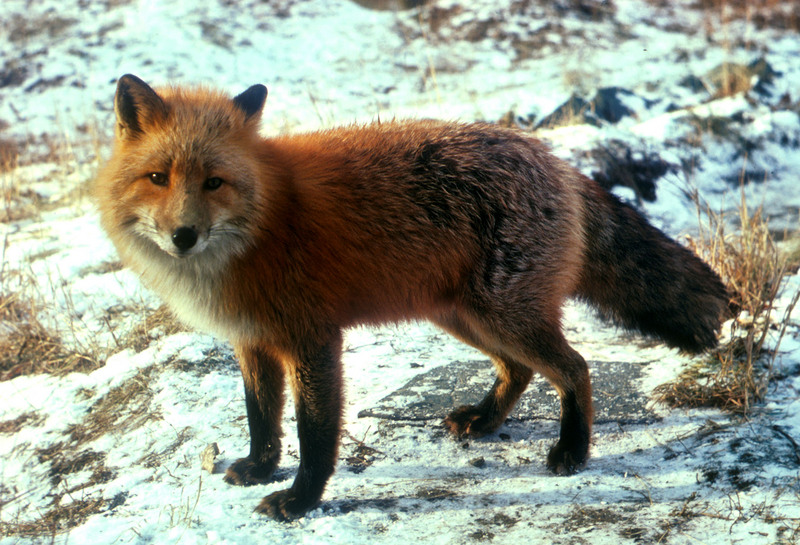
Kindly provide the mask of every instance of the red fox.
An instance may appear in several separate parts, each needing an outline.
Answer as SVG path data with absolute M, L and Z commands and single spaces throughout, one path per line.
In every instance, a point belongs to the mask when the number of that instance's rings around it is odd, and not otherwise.
M 234 98 L 204 88 L 164 88 L 156 91 L 134 75 L 120 78 L 115 97 L 116 126 L 114 152 L 95 184 L 102 224 L 124 260 L 187 324 L 231 340 L 243 375 L 251 452 L 228 467 L 224 480 L 240 485 L 270 482 L 279 460 L 284 382 L 287 377 L 295 400 L 300 449 L 299 469 L 291 487 L 265 497 L 256 510 L 281 521 L 297 518 L 316 506 L 336 465 L 343 407 L 340 363 L 343 329 L 355 325 L 426 319 L 487 354 L 497 368 L 496 382 L 480 404 L 455 408 L 444 424 L 455 436 L 482 436 L 493 432 L 502 424 L 536 371 L 548 378 L 561 398 L 560 437 L 547 456 L 547 466 L 556 473 L 571 473 L 587 461 L 593 412 L 588 364 L 566 341 L 560 325 L 562 301 L 571 296 L 586 300 L 615 323 L 664 340 L 667 344 L 692 353 L 714 346 L 729 297 L 719 277 L 698 257 L 651 226 L 639 213 L 557 158 L 540 141 L 520 132 L 491 125 L 426 121 L 384 122 L 274 138 L 259 136 L 259 124 L 268 89 L 256 84 Z

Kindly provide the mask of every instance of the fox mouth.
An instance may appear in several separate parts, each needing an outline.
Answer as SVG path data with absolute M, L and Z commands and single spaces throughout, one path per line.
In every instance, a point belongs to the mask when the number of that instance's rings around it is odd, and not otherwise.
M 208 248 L 208 237 L 201 237 L 194 243 L 190 246 L 184 246 L 182 247 L 175 243 L 172 237 L 160 235 L 155 237 L 147 236 L 146 238 L 153 242 L 162 252 L 173 258 L 181 260 L 192 258 L 202 253 Z
M 195 256 L 198 252 L 187 251 L 179 250 L 173 250 L 166 253 L 178 259 L 187 259 Z
M 188 259 L 197 256 L 205 251 L 208 246 L 208 239 L 204 237 L 195 243 L 195 244 L 188 248 L 180 248 L 171 242 L 164 244 L 159 244 L 162 250 L 166 252 L 169 255 L 177 259 Z

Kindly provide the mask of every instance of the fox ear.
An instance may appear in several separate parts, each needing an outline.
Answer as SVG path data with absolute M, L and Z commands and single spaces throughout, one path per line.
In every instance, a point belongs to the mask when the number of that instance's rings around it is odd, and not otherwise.
M 257 84 L 250 87 L 245 91 L 240 94 L 233 99 L 234 105 L 245 113 L 246 121 L 249 121 L 252 117 L 260 115 L 264 107 L 267 96 L 267 88 L 263 85 Z
M 166 116 L 167 108 L 164 102 L 152 88 L 139 78 L 127 73 L 118 80 L 115 98 L 115 110 L 119 132 L 121 136 L 130 138 L 139 136 L 143 131 L 143 123 Z

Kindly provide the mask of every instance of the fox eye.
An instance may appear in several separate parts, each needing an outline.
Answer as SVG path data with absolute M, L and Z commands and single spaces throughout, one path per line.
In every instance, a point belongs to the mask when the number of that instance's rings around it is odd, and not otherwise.
M 158 172 L 153 172 L 148 175 L 151 182 L 155 185 L 162 186 L 166 186 L 168 182 L 168 178 L 166 174 Z
M 216 177 L 212 177 L 205 180 L 203 187 L 207 190 L 215 190 L 219 188 L 224 182 L 223 178 Z

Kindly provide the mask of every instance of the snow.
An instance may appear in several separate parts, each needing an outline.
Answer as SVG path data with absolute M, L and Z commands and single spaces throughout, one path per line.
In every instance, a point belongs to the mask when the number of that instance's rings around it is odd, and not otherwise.
M 532 2 L 521 15 L 501 12 L 498 1 L 479 0 L 455 16 L 439 35 L 420 22 L 419 12 L 373 11 L 348 1 L 224 2 L 205 3 L 141 0 L 107 2 L 4 0 L 0 76 L 21 68 L 25 82 L 0 88 L 0 138 L 23 142 L 30 157 L 45 157 L 0 174 L 1 187 L 34 191 L 41 206 L 34 217 L 0 224 L 4 273 L 17 270 L 34 279 L 44 307 L 40 319 L 74 346 L 100 346 L 105 365 L 89 373 L 20 376 L 0 383 L 0 423 L 34 412 L 40 420 L 0 436 L 0 545 L 44 543 L 218 544 L 531 542 L 536 543 L 789 543 L 800 528 L 800 427 L 800 326 L 795 315 L 781 344 L 775 367 L 781 377 L 746 422 L 715 410 L 675 410 L 654 404 L 659 420 L 648 423 L 605 422 L 595 427 L 591 460 L 579 474 L 559 478 L 548 473 L 542 462 L 558 431 L 555 420 L 508 421 L 497 435 L 465 444 L 449 439 L 437 421 L 397 422 L 358 416 L 418 375 L 460 361 L 483 360 L 483 356 L 424 323 L 348 331 L 344 356 L 347 397 L 340 461 L 319 508 L 292 524 L 275 523 L 251 512 L 263 496 L 287 486 L 297 469 L 298 447 L 291 404 L 285 409 L 283 451 L 278 483 L 247 488 L 233 487 L 200 469 L 199 456 L 208 443 L 218 442 L 222 471 L 249 447 L 241 381 L 228 344 L 203 334 L 184 332 L 156 339 L 140 352 L 116 349 L 116 342 L 159 302 L 129 271 L 103 269 L 117 257 L 82 189 L 96 172 L 97 156 L 107 157 L 115 79 L 129 71 L 153 84 L 204 83 L 236 93 L 259 81 L 270 89 L 263 131 L 270 134 L 399 117 L 496 121 L 508 112 L 541 120 L 580 88 L 588 99 L 599 87 L 623 87 L 637 95 L 625 104 L 637 113 L 615 125 L 562 127 L 538 132 L 557 153 L 591 174 L 582 152 L 612 138 L 655 151 L 672 164 L 695 164 L 691 179 L 672 172 L 658 181 L 658 199 L 644 208 L 653 223 L 677 238 L 696 229 L 696 213 L 685 192 L 695 186 L 714 209 L 732 210 L 739 201 L 738 187 L 727 182 L 746 170 L 762 177 L 744 188 L 749 203 L 761 204 L 785 226 L 796 229 L 800 201 L 799 110 L 777 106 L 786 93 L 796 103 L 800 80 L 797 33 L 757 29 L 747 22 L 711 23 L 708 37 L 701 14 L 685 5 L 658 7 L 637 0 L 617 1 L 614 18 L 593 21 Z M 631 385 L 646 394 L 673 377 L 691 360 L 660 345 L 646 346 L 603 324 L 581 305 L 569 304 L 563 321 L 570 341 L 588 360 L 643 364 L 644 378 Z M 769 97 L 749 94 L 718 99 L 677 85 L 687 75 L 702 77 L 721 62 L 749 63 L 763 56 L 777 73 Z M 35 520 L 54 506 L 100 498 L 107 507 L 66 531 L 31 537 L 6 532 L 7 525 Z M 111 430 L 75 448 L 69 431 L 86 424 L 96 404 L 111 391 L 137 384 L 144 384 L 120 405 Z M 59 443 L 67 456 L 101 452 L 109 477 L 93 484 L 91 467 L 54 476 L 43 451 Z M 754 151 L 742 158 L 738 143 L 709 133 L 698 134 L 699 148 L 685 144 L 697 132 L 691 119 L 734 118 Z M 489 34 L 472 42 L 462 38 L 460 26 L 502 16 L 507 35 Z M 366 468 L 357 473 L 346 459 L 357 455 L 359 442 L 373 449 Z M 774 315 L 781 316 L 800 280 L 789 276 Z M 523 56 L 513 43 L 546 34 Z M 632 201 L 633 193 L 617 187 L 615 192 Z M 440 8 L 458 8 L 458 2 L 439 2 Z M 47 154 L 56 141 L 58 161 Z

